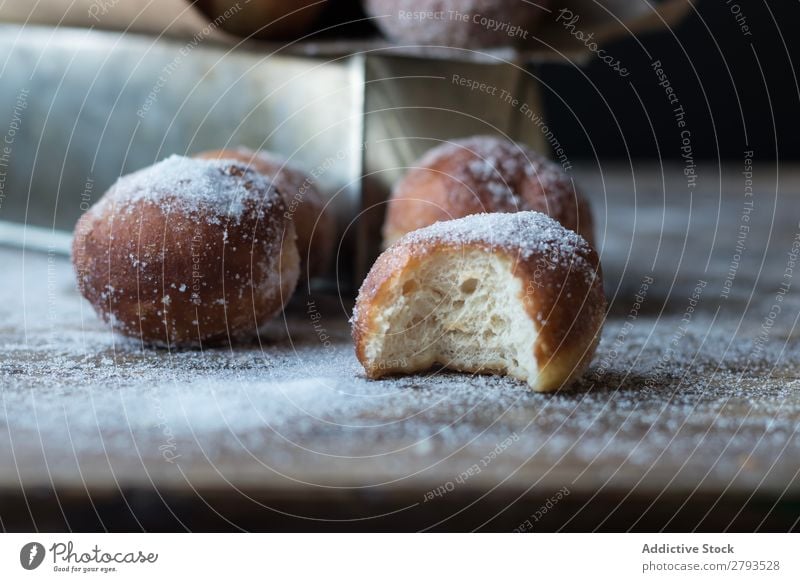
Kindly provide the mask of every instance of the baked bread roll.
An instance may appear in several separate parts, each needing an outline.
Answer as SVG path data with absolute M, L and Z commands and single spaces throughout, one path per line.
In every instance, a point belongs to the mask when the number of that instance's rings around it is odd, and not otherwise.
M 328 266 L 332 252 L 336 245 L 335 224 L 330 212 L 325 209 L 325 201 L 309 177 L 301 170 L 288 163 L 283 157 L 263 150 L 256 151 L 245 147 L 232 149 L 215 150 L 198 153 L 195 157 L 203 159 L 230 159 L 238 161 L 267 176 L 284 196 L 288 214 L 294 222 L 297 235 L 297 244 L 301 259 L 301 277 L 306 279 L 323 274 Z
M 545 9 L 550 0 L 538 0 L 534 3 L 518 0 L 364 0 L 364 6 L 367 14 L 373 17 L 375 23 L 387 37 L 396 42 L 418 45 L 429 45 L 461 48 L 472 47 L 477 48 L 519 45 L 531 40 L 539 20 L 546 14 Z
M 554 391 L 580 375 L 590 363 L 600 336 L 606 306 L 598 256 L 592 247 L 581 237 L 538 211 L 506 214 L 481 214 L 439 223 L 404 236 L 379 257 L 361 287 L 351 323 L 356 353 L 369 378 L 422 371 L 437 365 L 464 372 L 505 374 L 527 382 L 535 391 Z
M 538 211 L 547 214 L 560 222 L 565 227 L 578 233 L 590 243 L 594 245 L 593 222 L 589 206 L 568 175 L 557 165 L 526 146 L 500 137 L 490 136 L 476 136 L 442 144 L 428 151 L 396 185 L 391 195 L 383 228 L 384 248 L 408 232 L 442 221 L 484 212 Z
M 293 292 L 299 276 L 299 260 L 292 221 L 287 218 L 283 197 L 263 175 L 229 160 L 211 161 L 172 156 L 164 161 L 119 179 L 77 222 L 73 244 L 73 258 L 79 289 L 98 313 L 114 330 L 152 345 L 186 347 L 242 339 L 256 335 L 258 327 L 281 311 Z

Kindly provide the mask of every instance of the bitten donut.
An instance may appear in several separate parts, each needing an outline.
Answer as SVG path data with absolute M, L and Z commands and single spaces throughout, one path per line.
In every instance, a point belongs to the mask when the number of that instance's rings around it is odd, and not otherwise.
M 383 228 L 384 248 L 408 232 L 445 220 L 449 220 L 483 212 L 539 211 L 551 216 L 568 229 L 576 231 L 590 243 L 594 243 L 593 222 L 589 205 L 561 168 L 526 146 L 503 138 L 491 136 L 477 136 L 442 144 L 428 151 L 395 186 L 391 195 Z
M 549 0 L 538 0 L 534 4 L 517 0 L 364 0 L 364 6 L 367 13 L 386 36 L 394 41 L 408 44 L 444 46 L 460 48 L 472 47 L 476 48 L 519 45 L 530 39 L 538 22 L 544 15 Z
M 98 313 L 115 330 L 149 344 L 180 347 L 225 342 L 254 336 L 261 325 L 281 311 L 293 292 L 299 276 L 299 260 L 292 221 L 287 218 L 284 199 L 265 176 L 231 160 L 212 161 L 173 156 L 164 161 L 119 179 L 78 221 L 73 244 L 73 259 L 80 291 Z
M 297 243 L 302 262 L 301 277 L 308 278 L 320 275 L 325 271 L 336 243 L 334 222 L 330 213 L 325 209 L 325 201 L 308 176 L 278 155 L 261 150 L 257 151 L 242 146 L 235 149 L 227 149 L 202 152 L 194 156 L 203 159 L 234 159 L 269 177 L 276 187 L 284 196 L 288 214 L 293 218 L 297 235 Z
M 598 256 L 592 247 L 581 237 L 542 213 L 528 211 L 509 214 L 481 214 L 436 224 L 405 235 L 378 258 L 360 289 L 351 323 L 357 356 L 369 378 L 427 370 L 436 365 L 463 372 L 505 374 L 527 382 L 535 391 L 554 391 L 580 375 L 590 363 L 600 335 L 606 306 Z

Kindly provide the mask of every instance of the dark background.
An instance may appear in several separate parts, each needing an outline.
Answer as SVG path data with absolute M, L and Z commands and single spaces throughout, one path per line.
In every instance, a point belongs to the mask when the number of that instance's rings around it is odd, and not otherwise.
M 660 59 L 685 110 L 695 156 L 702 159 L 741 158 L 745 149 L 753 150 L 756 159 L 800 159 L 798 127 L 800 120 L 800 92 L 798 88 L 797 67 L 800 63 L 800 44 L 797 27 L 800 22 L 800 2 L 796 0 L 761 1 L 737 0 L 753 36 L 743 36 L 726 0 L 704 0 L 695 3 L 695 9 L 674 30 L 641 36 L 639 40 L 654 59 Z M 628 38 L 606 46 L 609 53 L 623 60 L 631 71 L 630 77 L 623 79 L 595 58 L 581 71 L 569 66 L 549 65 L 541 67 L 541 74 L 554 91 L 545 99 L 549 120 L 571 157 L 593 157 L 589 142 L 576 120 L 580 120 L 602 158 L 647 157 L 680 158 L 679 133 L 663 90 L 658 84 L 649 59 L 635 39 Z M 645 104 L 644 108 L 627 81 L 631 82 Z M 560 95 L 575 112 L 570 111 L 554 94 Z

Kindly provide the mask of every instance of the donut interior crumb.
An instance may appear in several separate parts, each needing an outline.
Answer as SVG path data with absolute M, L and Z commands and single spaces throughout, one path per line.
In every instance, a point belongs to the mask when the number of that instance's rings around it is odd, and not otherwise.
M 527 382 L 532 386 L 536 386 L 538 371 L 533 349 L 539 332 L 523 306 L 523 282 L 512 273 L 512 259 L 501 253 L 494 253 L 474 248 L 446 249 L 433 253 L 415 269 L 411 269 L 387 290 L 383 308 L 374 321 L 376 333 L 369 335 L 364 351 L 373 376 L 426 370 L 436 365 L 459 371 L 506 374 Z

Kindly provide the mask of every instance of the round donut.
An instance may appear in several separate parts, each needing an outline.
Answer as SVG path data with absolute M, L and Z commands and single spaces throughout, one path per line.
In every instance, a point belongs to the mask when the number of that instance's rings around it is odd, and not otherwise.
M 594 354 L 604 319 L 606 305 L 598 253 L 581 237 L 540 212 L 527 211 L 505 214 L 479 214 L 437 224 L 407 234 L 379 256 L 360 289 L 352 319 L 352 331 L 357 357 L 370 378 L 428 370 L 437 365 L 464 372 L 506 374 L 526 382 L 536 391 L 555 391 L 583 373 Z
M 588 203 L 561 167 L 524 145 L 496 136 L 475 136 L 442 144 L 428 151 L 395 186 L 390 197 L 383 229 L 384 249 L 408 232 L 445 220 L 449 220 L 483 212 L 495 212 L 540 211 L 556 219 L 565 227 L 578 233 L 594 245 L 593 222 Z
M 544 15 L 548 0 L 540 0 L 533 4 L 517 0 L 364 0 L 364 9 L 382 32 L 391 40 L 403 44 L 443 46 L 459 48 L 485 48 L 518 45 L 529 39 L 539 21 Z
M 216 23 L 224 30 L 243 37 L 253 37 L 268 40 L 293 40 L 309 32 L 328 2 L 314 0 L 250 0 L 240 3 L 229 0 L 197 0 L 194 5 L 205 14 L 212 22 Z
M 261 325 L 280 312 L 295 288 L 300 272 L 293 222 L 287 218 L 284 198 L 263 175 L 235 162 L 202 160 L 175 156 L 119 179 L 77 222 L 73 244 L 73 261 L 80 291 L 98 313 L 114 330 L 155 346 L 188 347 L 238 340 L 254 336 Z
M 325 207 L 325 200 L 305 173 L 287 162 L 283 157 L 263 150 L 256 151 L 245 147 L 207 151 L 199 153 L 195 157 L 203 159 L 232 159 L 245 164 L 270 178 L 275 186 L 284 196 L 288 214 L 292 217 L 297 234 L 297 243 L 302 262 L 301 277 L 305 279 L 323 274 L 328 266 L 336 242 L 334 221 L 330 213 Z

